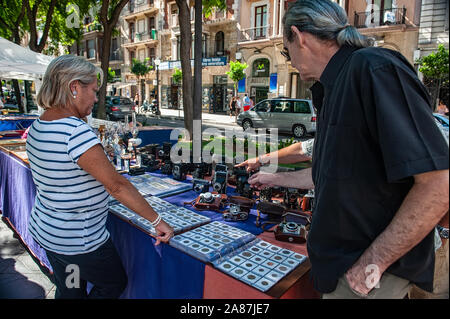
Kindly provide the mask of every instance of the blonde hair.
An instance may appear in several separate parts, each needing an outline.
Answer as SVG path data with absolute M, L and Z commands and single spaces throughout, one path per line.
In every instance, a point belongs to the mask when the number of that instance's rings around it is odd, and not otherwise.
M 44 76 L 42 85 L 37 96 L 37 102 L 43 109 L 58 108 L 63 108 L 69 105 L 70 101 L 70 97 L 73 93 L 70 88 L 71 82 L 78 81 L 83 85 L 87 85 L 98 79 L 97 75 L 101 76 L 99 86 L 101 86 L 103 79 L 103 73 L 101 69 L 95 66 L 84 58 L 79 56 L 69 55 L 63 55 L 52 60 L 48 66 Z

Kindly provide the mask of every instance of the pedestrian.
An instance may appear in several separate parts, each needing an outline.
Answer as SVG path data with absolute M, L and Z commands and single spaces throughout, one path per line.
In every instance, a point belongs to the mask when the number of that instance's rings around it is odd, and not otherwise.
M 239 96 L 236 96 L 236 119 L 237 117 L 240 113 L 242 109 L 242 102 Z
M 139 106 L 139 95 L 137 92 L 134 98 L 135 107 L 138 108 Z
M 247 94 L 246 92 L 245 95 L 243 99 L 243 110 L 244 112 L 249 110 L 251 105 L 250 99 Z
M 230 101 L 229 107 L 230 109 L 230 119 L 233 116 L 237 116 L 236 113 L 236 97 L 233 96 Z
M 415 70 L 399 52 L 372 46 L 373 41 L 361 35 L 348 21 L 344 10 L 337 4 L 329 0 L 300 0 L 291 3 L 283 19 L 284 29 L 282 54 L 298 70 L 302 80 L 315 80 L 312 90 L 313 103 L 319 113 L 312 165 L 312 169 L 276 174 L 257 173 L 248 180 L 251 185 L 261 187 L 265 184 L 287 184 L 291 187 L 315 189 L 315 208 L 307 242 L 308 255 L 311 262 L 311 276 L 315 289 L 322 293 L 322 298 L 404 298 L 413 284 L 429 292 L 433 291 L 434 261 L 434 228 L 449 209 L 449 152 L 447 144 L 433 121 L 430 95 L 417 77 Z
M 119 256 L 106 228 L 108 213 L 109 194 L 141 216 L 152 222 L 157 232 L 156 243 L 167 242 L 173 234 L 173 229 L 166 223 L 160 217 L 127 179 L 117 173 L 106 156 L 99 139 L 92 130 L 82 119 L 91 113 L 93 104 L 98 101 L 96 95 L 99 89 L 97 74 L 102 72 L 82 57 L 70 55 L 63 55 L 50 62 L 43 79 L 42 86 L 37 96 L 38 104 L 45 109 L 43 114 L 32 124 L 28 133 L 26 148 L 34 183 L 36 187 L 36 197 L 28 228 L 32 237 L 45 251 L 53 270 L 56 288 L 55 298 L 118 298 L 127 285 L 127 277 Z M 69 265 L 75 266 L 80 279 L 74 287 L 66 285 Z M 93 285 L 88 295 L 86 289 L 88 281 Z
M 442 115 L 448 115 L 449 110 L 448 109 L 447 107 L 442 100 L 439 100 L 439 104 L 436 111 L 438 111 L 436 112 Z

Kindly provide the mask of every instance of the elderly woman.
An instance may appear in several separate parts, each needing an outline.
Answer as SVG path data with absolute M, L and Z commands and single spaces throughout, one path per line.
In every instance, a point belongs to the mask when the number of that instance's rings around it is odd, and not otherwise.
M 91 113 L 94 103 L 97 102 L 98 82 L 97 74 L 101 71 L 81 57 L 65 55 L 52 60 L 47 69 L 37 99 L 45 111 L 31 126 L 27 140 L 27 152 L 37 193 L 29 225 L 29 231 L 33 237 L 45 250 L 54 272 L 56 288 L 56 298 L 118 298 L 126 287 L 127 279 L 123 266 L 105 226 L 108 214 L 108 199 L 110 194 L 126 206 L 153 223 L 157 232 L 156 243 L 167 242 L 173 235 L 173 229 L 163 220 L 158 215 L 133 186 L 124 177 L 117 173 L 107 158 L 99 140 L 93 131 L 82 119 Z M 89 294 L 85 293 L 87 280 L 94 285 Z M 79 282 L 71 280 L 75 274 L 79 274 Z

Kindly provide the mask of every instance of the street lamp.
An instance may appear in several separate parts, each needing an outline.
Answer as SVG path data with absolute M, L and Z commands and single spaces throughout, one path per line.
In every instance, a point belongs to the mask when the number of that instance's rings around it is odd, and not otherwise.
M 157 57 L 154 61 L 154 62 L 156 66 L 156 70 L 157 74 L 156 73 L 157 81 L 157 106 L 158 108 L 157 113 L 161 112 L 160 111 L 160 103 L 159 82 L 159 66 L 161 62 L 161 60 Z

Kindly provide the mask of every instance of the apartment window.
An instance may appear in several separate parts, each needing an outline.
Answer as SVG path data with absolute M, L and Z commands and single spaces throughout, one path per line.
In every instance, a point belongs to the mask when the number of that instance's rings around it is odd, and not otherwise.
M 150 64 L 153 64 L 153 62 L 155 59 L 155 49 L 154 47 L 150 47 L 148 51 L 148 55 L 150 59 Z
M 178 9 L 176 5 L 173 5 L 171 11 L 171 23 L 172 27 L 174 27 L 178 26 Z
M 224 55 L 224 33 L 221 31 L 220 31 L 216 33 L 215 38 L 215 53 L 217 56 L 221 56 Z
M 149 27 L 149 31 L 150 33 L 152 29 L 156 29 L 155 26 L 155 17 L 150 17 L 148 21 Z
M 145 49 L 140 49 L 138 52 L 138 58 L 142 63 L 145 59 Z
M 135 27 L 134 23 L 130 23 L 129 26 L 129 36 L 131 41 L 134 41 L 135 35 Z
M 130 12 L 134 12 L 135 5 L 135 1 L 134 0 L 130 0 L 128 4 L 129 10 Z
M 266 36 L 267 16 L 267 5 L 265 5 L 261 6 L 255 7 L 255 38 L 259 38 L 264 37 Z
M 134 64 L 133 63 L 134 58 L 135 60 L 135 51 L 130 51 L 130 65 Z
M 93 39 L 91 40 L 87 40 L 87 57 L 88 59 L 92 59 L 95 58 L 95 40 Z

